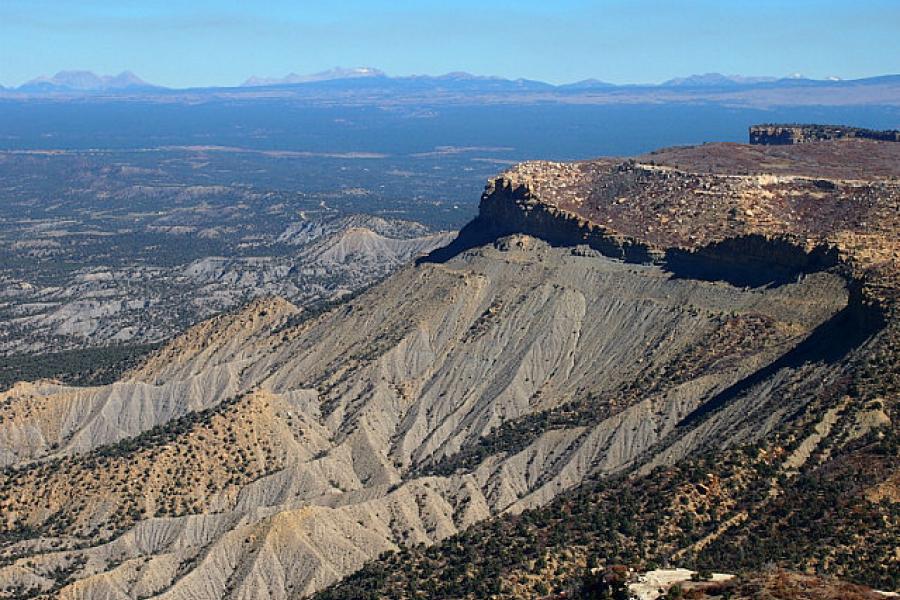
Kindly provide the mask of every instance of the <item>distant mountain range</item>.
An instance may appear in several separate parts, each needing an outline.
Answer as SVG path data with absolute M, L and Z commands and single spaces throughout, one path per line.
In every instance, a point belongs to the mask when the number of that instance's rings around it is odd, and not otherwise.
M 131 72 L 126 71 L 114 76 L 99 76 L 90 71 L 61 71 L 51 77 L 42 76 L 29 81 L 17 88 L 18 91 L 27 92 L 89 92 L 127 90 L 144 90 L 153 89 L 158 87 L 144 81 Z
M 243 83 L 241 87 L 269 87 L 344 80 L 365 79 L 417 82 L 429 81 L 438 82 L 475 82 L 514 83 L 521 87 L 572 90 L 626 88 L 680 87 L 687 88 L 730 88 L 783 82 L 792 83 L 807 81 L 842 81 L 838 78 L 831 77 L 826 80 L 813 80 L 796 73 L 785 77 L 728 75 L 717 73 L 696 74 L 684 77 L 670 79 L 659 84 L 615 84 L 592 78 L 570 83 L 555 85 L 536 80 L 520 79 L 513 80 L 495 76 L 482 76 L 464 72 L 453 72 L 438 76 L 420 75 L 392 77 L 383 71 L 372 67 L 345 68 L 337 67 L 326 71 L 308 75 L 300 75 L 292 73 L 280 78 L 252 76 Z
M 735 75 L 725 75 L 718 73 L 708 73 L 704 74 L 698 74 L 680 78 L 674 78 L 664 82 L 662 86 L 733 86 L 773 82 L 778 80 L 778 78 L 769 76 L 763 76 L 751 77 Z M 799 77 L 791 77 L 787 79 L 796 79 Z
M 529 79 L 510 79 L 459 72 L 438 75 L 391 76 L 378 69 L 370 67 L 336 68 L 309 75 L 289 74 L 283 77 L 252 76 L 238 86 L 173 89 L 151 84 L 128 71 L 112 76 L 101 76 L 88 71 L 63 71 L 51 77 L 38 77 L 16 88 L 0 88 L 2 97 L 23 98 L 49 96 L 65 99 L 80 97 L 111 98 L 124 97 L 148 99 L 163 98 L 167 101 L 201 101 L 218 99 L 286 98 L 309 103 L 334 103 L 337 92 L 343 104 L 397 104 L 420 105 L 424 103 L 528 103 L 547 102 L 613 104 L 672 102 L 710 102 L 759 107 L 810 105 L 867 105 L 900 106 L 900 74 L 852 80 L 833 78 L 822 80 L 809 79 L 797 74 L 786 77 L 728 75 L 709 73 L 671 79 L 660 84 L 614 84 L 595 79 L 557 85 Z
M 309 75 L 299 75 L 295 73 L 291 73 L 281 78 L 262 77 L 252 76 L 241 85 L 245 87 L 300 84 L 304 83 L 345 79 L 376 77 L 387 77 L 386 73 L 378 69 L 366 67 L 350 68 L 336 67 L 332 69 Z
M 685 87 L 734 87 L 783 82 L 789 83 L 793 82 L 812 81 L 841 82 L 841 78 L 832 76 L 822 80 L 815 80 L 807 78 L 798 72 L 782 78 L 767 76 L 756 76 L 724 75 L 720 73 L 707 73 L 705 74 L 697 74 L 680 78 L 674 78 L 664 82 L 660 85 L 670 87 L 676 86 Z
M 276 87 L 361 79 L 404 82 L 474 82 L 513 83 L 520 87 L 572 90 L 600 88 L 637 88 L 670 87 L 693 88 L 740 87 L 763 84 L 809 82 L 835 82 L 843 80 L 835 77 L 819 80 L 806 78 L 797 73 L 786 77 L 727 75 L 716 73 L 697 74 L 671 79 L 658 84 L 615 84 L 595 79 L 587 79 L 571 83 L 555 85 L 535 80 L 476 75 L 465 72 L 453 72 L 438 76 L 420 75 L 392 77 L 382 70 L 371 67 L 336 67 L 322 72 L 301 75 L 293 72 L 281 77 L 252 76 L 243 82 L 239 87 Z M 90 71 L 72 70 L 59 72 L 52 76 L 40 76 L 17 87 L 5 87 L 0 84 L 0 90 L 12 90 L 31 93 L 50 92 L 105 92 L 121 90 L 168 89 L 145 81 L 129 70 L 116 75 L 98 75 Z M 226 89 L 233 86 L 214 86 L 209 89 Z

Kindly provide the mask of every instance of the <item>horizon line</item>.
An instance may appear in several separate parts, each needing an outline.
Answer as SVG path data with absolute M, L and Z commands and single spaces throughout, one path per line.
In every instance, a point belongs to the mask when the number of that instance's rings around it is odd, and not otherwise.
M 292 71 L 280 76 L 258 75 L 252 74 L 237 83 L 221 83 L 206 85 L 171 86 L 152 82 L 144 79 L 129 68 L 114 74 L 103 74 L 91 69 L 61 69 L 51 75 L 41 74 L 17 84 L 7 85 L 0 81 L 0 90 L 15 91 L 29 84 L 51 83 L 53 79 L 61 75 L 78 73 L 91 75 L 100 79 L 112 79 L 126 75 L 131 75 L 150 87 L 174 91 L 183 91 L 197 89 L 223 89 L 247 87 L 263 87 L 283 85 L 299 85 L 329 81 L 376 78 L 399 79 L 430 78 L 446 78 L 451 76 L 470 77 L 474 79 L 509 81 L 526 81 L 540 83 L 556 87 L 592 82 L 619 87 L 642 86 L 661 86 L 671 82 L 713 76 L 718 76 L 748 85 L 792 80 L 826 82 L 844 82 L 855 81 L 900 75 L 900 73 L 882 73 L 874 75 L 845 77 L 832 75 L 822 78 L 808 77 L 798 72 L 780 76 L 770 75 L 756 75 L 728 74 L 715 71 L 696 72 L 667 78 L 661 81 L 641 81 L 616 82 L 597 77 L 589 77 L 572 81 L 555 82 L 522 76 L 514 77 L 498 75 L 488 75 L 462 70 L 454 70 L 443 73 L 433 74 L 425 72 L 404 74 L 392 74 L 375 67 L 334 67 L 311 73 L 299 73 Z M 284 83 L 277 81 L 291 77 L 312 78 L 341 70 L 345 71 L 362 70 L 374 71 L 374 75 L 357 75 L 337 76 L 332 78 Z M 248 85 L 254 79 L 275 81 L 266 84 Z M 70 89 L 74 92 L 94 90 L 86 90 Z

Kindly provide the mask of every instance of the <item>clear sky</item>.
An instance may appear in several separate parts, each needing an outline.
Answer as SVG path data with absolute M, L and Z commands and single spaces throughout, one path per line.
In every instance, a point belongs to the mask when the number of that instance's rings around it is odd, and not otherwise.
M 238 84 L 251 75 L 281 76 L 289 72 L 310 73 L 338 66 L 373 66 L 398 75 L 459 71 L 562 82 L 596 78 L 616 83 L 657 82 L 677 76 L 708 72 L 750 75 L 786 75 L 797 72 L 816 79 L 831 76 L 850 78 L 900 72 L 900 0 L 457 0 L 442 2 L 429 0 L 0 0 L 0 85 L 17 85 L 40 74 L 79 68 L 109 75 L 130 69 L 150 82 L 176 87 Z

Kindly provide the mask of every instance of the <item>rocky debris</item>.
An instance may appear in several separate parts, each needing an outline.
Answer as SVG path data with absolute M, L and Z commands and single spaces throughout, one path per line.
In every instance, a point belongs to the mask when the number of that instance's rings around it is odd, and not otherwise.
M 894 142 L 900 141 L 900 130 L 886 130 L 882 131 L 845 126 L 806 124 L 766 124 L 751 126 L 749 130 L 749 144 L 780 145 L 803 144 L 827 140 L 856 139 L 864 139 Z
M 683 591 L 689 591 L 693 588 L 702 589 L 703 584 L 699 583 L 698 572 L 682 568 L 672 568 L 670 569 L 658 569 L 637 575 L 635 582 L 627 584 L 629 591 L 639 600 L 656 600 L 665 596 L 673 586 L 678 585 Z M 710 573 L 704 580 L 716 583 L 726 582 L 735 578 L 734 574 Z

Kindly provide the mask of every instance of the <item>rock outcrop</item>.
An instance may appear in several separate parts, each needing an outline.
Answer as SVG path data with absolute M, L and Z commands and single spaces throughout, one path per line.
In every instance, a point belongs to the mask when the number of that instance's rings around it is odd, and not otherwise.
M 895 304 L 900 241 L 895 234 L 900 228 L 900 149 L 890 144 L 855 141 L 851 143 L 825 143 L 783 150 L 769 150 L 729 144 L 715 144 L 659 151 L 630 161 L 602 160 L 577 163 L 534 162 L 516 166 L 487 185 L 479 216 L 460 237 L 472 236 L 473 243 L 498 235 L 521 232 L 564 245 L 586 244 L 605 255 L 625 261 L 658 264 L 677 275 L 730 281 L 735 284 L 756 285 L 788 281 L 807 273 L 840 266 L 865 290 L 865 302 L 886 306 Z M 859 165 L 867 167 L 869 176 L 860 179 Z M 776 169 L 766 168 L 777 161 L 783 161 Z
M 833 125 L 793 124 L 764 124 L 749 127 L 749 144 L 772 145 L 784 145 L 801 144 L 828 140 L 851 139 L 865 139 L 881 141 L 900 141 L 900 130 L 875 130 L 853 127 Z

